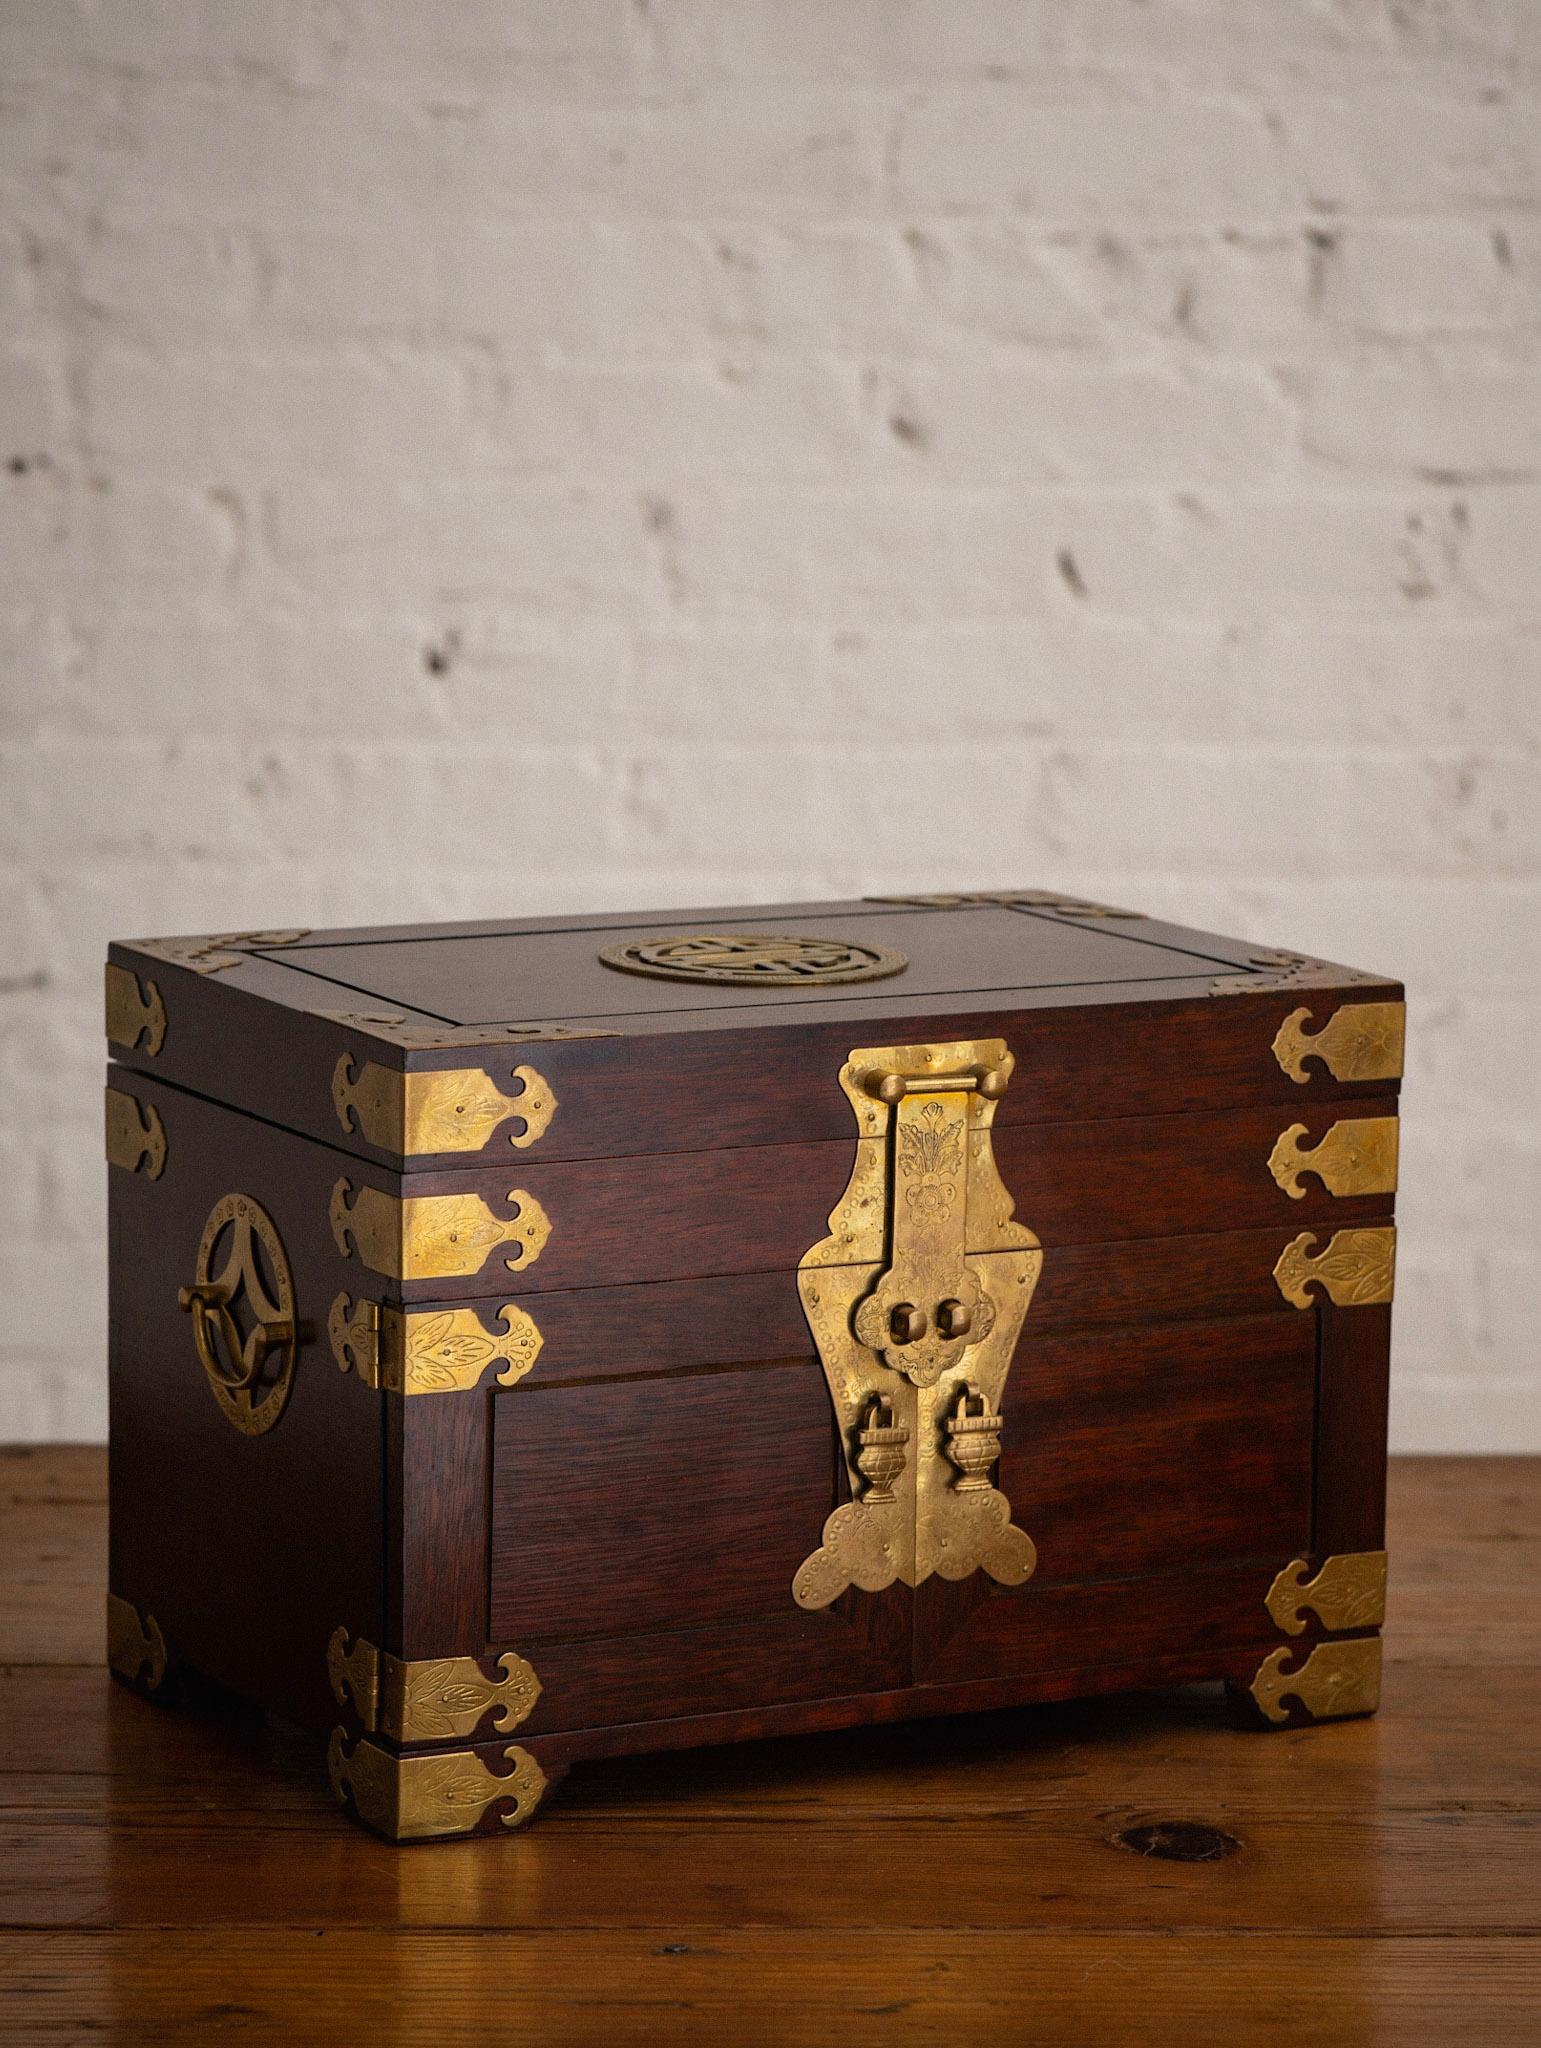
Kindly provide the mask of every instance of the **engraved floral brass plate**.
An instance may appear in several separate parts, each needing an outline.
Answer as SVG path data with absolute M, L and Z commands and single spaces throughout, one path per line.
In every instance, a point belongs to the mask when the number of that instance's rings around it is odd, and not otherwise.
M 811 1248 L 799 1268 L 799 1289 L 837 1414 L 853 1498 L 827 1518 L 821 1543 L 794 1575 L 793 1598 L 807 1609 L 824 1607 L 853 1585 L 872 1592 L 895 1582 L 918 1585 L 934 1573 L 955 1581 L 981 1568 L 1004 1584 L 1021 1584 L 1035 1568 L 1035 1548 L 988 1477 L 998 1458 L 1002 1399 L 1013 1351 L 1043 1263 L 1035 1234 L 1013 1220 L 1013 1206 L 994 1165 L 989 1126 L 1015 1063 L 1003 1040 L 855 1050 L 839 1075 L 860 1132 L 849 1186 L 830 1217 L 830 1235 Z
M 195 1346 L 217 1404 L 235 1428 L 250 1436 L 267 1432 L 280 1420 L 291 1394 L 299 1337 L 291 1269 L 276 1227 L 264 1209 L 250 1196 L 233 1192 L 217 1202 L 207 1218 L 197 1251 L 193 1284 L 179 1290 L 178 1305 L 191 1314 Z M 214 1264 L 223 1246 L 224 1257 L 216 1272 Z
M 1307 1126 L 1298 1122 L 1289 1126 L 1277 1139 L 1268 1160 L 1269 1171 L 1280 1188 L 1293 1200 L 1305 1196 L 1301 1175 L 1314 1175 L 1334 1198 L 1394 1193 L 1397 1185 L 1399 1121 L 1395 1116 L 1337 1120 L 1314 1146 L 1303 1147 L 1300 1141 L 1307 1136 Z
M 625 942 L 600 950 L 599 959 L 610 967 L 645 976 L 752 987 L 801 987 L 866 981 L 897 975 L 908 966 L 908 957 L 898 950 L 863 941 L 738 933 L 728 934 L 688 933 Z
M 494 1311 L 504 1327 L 501 1335 L 488 1330 L 475 1307 L 402 1310 L 365 1299 L 355 1301 L 344 1291 L 335 1298 L 328 1319 L 328 1334 L 340 1371 L 353 1370 L 367 1385 L 410 1396 L 474 1389 L 492 1363 L 504 1364 L 495 1383 L 506 1387 L 516 1385 L 532 1368 L 544 1341 L 532 1317 L 515 1303 L 504 1303 Z
M 149 1180 L 158 1179 L 164 1171 L 167 1155 L 167 1141 L 163 1122 L 154 1104 L 142 1106 L 136 1097 L 120 1089 L 108 1087 L 105 1092 L 106 1130 L 106 1156 L 109 1164 L 130 1172 L 143 1171 Z
M 1282 1070 L 1300 1085 L 1312 1079 L 1306 1063 L 1315 1059 L 1337 1081 L 1352 1082 L 1397 1079 L 1403 1072 L 1406 1010 L 1403 1002 L 1341 1004 L 1318 1031 L 1307 1030 L 1314 1012 L 1304 1007 L 1294 1009 L 1281 1025 L 1271 1047 Z
M 1323 1251 L 1312 1256 L 1320 1240 L 1316 1234 L 1304 1231 L 1286 1246 L 1274 1268 L 1274 1277 L 1285 1299 L 1303 1310 L 1317 1305 L 1310 1288 L 1316 1284 L 1335 1306 L 1359 1306 L 1389 1303 L 1393 1296 L 1396 1234 L 1393 1225 L 1337 1230 Z
M 327 1663 L 332 1690 L 340 1706 L 352 1705 L 366 1731 L 382 1733 L 396 1743 L 431 1742 L 472 1736 L 490 1714 L 496 1732 L 509 1735 L 529 1716 L 542 1692 L 540 1682 L 531 1664 L 511 1650 L 497 1656 L 500 1678 L 490 1680 L 472 1656 L 405 1661 L 359 1637 L 350 1646 L 348 1630 L 339 1627 L 328 1644 Z
M 1327 1557 L 1312 1577 L 1308 1561 L 1297 1558 L 1278 1573 L 1264 1602 L 1271 1617 L 1284 1633 L 1297 1636 L 1305 1629 L 1304 1612 L 1314 1613 L 1321 1627 L 1332 1632 L 1380 1627 L 1384 1623 L 1388 1554 L 1383 1551 L 1338 1554 Z
M 1318 1642 L 1302 1662 L 1297 1650 L 1286 1646 L 1268 1654 L 1250 1685 L 1251 1696 L 1266 1719 L 1278 1725 L 1288 1719 L 1292 1700 L 1314 1721 L 1375 1713 L 1381 1697 L 1382 1644 L 1379 1635 Z
M 329 1775 L 339 1803 L 350 1803 L 359 1819 L 389 1840 L 398 1842 L 471 1833 L 496 1801 L 512 1802 L 500 1817 L 504 1828 L 515 1828 L 534 1816 L 548 1782 L 533 1755 L 515 1744 L 505 1748 L 502 1759 L 512 1767 L 505 1775 L 496 1774 L 475 1751 L 430 1752 L 416 1755 L 396 1755 L 363 1736 L 349 1753 L 343 1728 L 333 1731 L 328 1750 Z
M 367 1060 L 360 1070 L 356 1055 L 347 1052 L 337 1060 L 332 1083 L 333 1102 L 343 1132 L 357 1131 L 372 1145 L 402 1158 L 441 1153 L 480 1152 L 499 1127 L 519 1119 L 520 1128 L 509 1132 L 509 1144 L 520 1149 L 534 1144 L 549 1126 L 557 1105 L 550 1087 L 530 1065 L 514 1066 L 511 1078 L 519 1083 L 518 1093 L 506 1093 L 480 1068 L 407 1073 Z
M 157 984 L 148 978 L 142 985 L 137 974 L 110 961 L 105 968 L 105 1033 L 110 1042 L 132 1050 L 142 1045 L 148 1057 L 158 1055 L 164 1045 L 167 1029 L 167 1012 Z
M 328 1211 L 333 1237 L 342 1254 L 355 1253 L 366 1266 L 384 1276 L 407 1282 L 474 1275 L 481 1272 L 494 1248 L 505 1253 L 501 1263 L 508 1271 L 519 1271 L 535 1263 L 550 1234 L 550 1221 L 536 1199 L 523 1189 L 510 1189 L 505 1199 L 517 1209 L 512 1219 L 498 1219 L 476 1193 L 397 1197 L 366 1184 L 356 1188 L 346 1176 L 336 1182 Z

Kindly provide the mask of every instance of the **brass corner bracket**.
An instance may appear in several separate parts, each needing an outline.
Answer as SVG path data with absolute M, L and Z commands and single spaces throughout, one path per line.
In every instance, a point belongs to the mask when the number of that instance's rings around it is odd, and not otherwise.
M 1299 1085 L 1311 1080 L 1305 1064 L 1314 1059 L 1336 1080 L 1346 1082 L 1398 1079 L 1403 1074 L 1406 1013 L 1404 1001 L 1372 1003 L 1341 1003 L 1317 1032 L 1306 1030 L 1314 1013 L 1306 1006 L 1295 1009 L 1284 1019 L 1271 1045 L 1280 1068 Z
M 511 1769 L 500 1777 L 473 1751 L 434 1752 L 405 1756 L 394 1754 L 364 1736 L 348 1751 L 344 1729 L 334 1729 L 328 1747 L 328 1772 L 336 1798 L 372 1830 L 395 1843 L 474 1833 L 494 1803 L 513 1802 L 500 1816 L 503 1827 L 511 1830 L 531 1820 L 549 1783 L 538 1762 L 526 1749 L 510 1744 L 502 1754 Z
M 309 936 L 308 928 L 288 929 L 140 940 L 135 942 L 133 950 L 204 975 L 224 972 L 241 964 L 254 951 L 293 945 Z
M 1274 1650 L 1264 1659 L 1247 1690 L 1264 1718 L 1277 1726 L 1289 1719 L 1289 1702 L 1294 1700 L 1309 1718 L 1316 1721 L 1374 1714 L 1380 1703 L 1383 1646 L 1378 1635 L 1319 1641 L 1297 1666 L 1298 1651 L 1288 1646 Z
M 111 1670 L 123 1681 L 152 1693 L 159 1689 L 165 1677 L 169 1659 L 164 1635 L 154 1615 L 142 1612 L 127 1600 L 109 1592 L 106 1602 L 107 1661 Z
M 1272 1620 L 1285 1634 L 1298 1635 L 1305 1629 L 1304 1612 L 1314 1613 L 1321 1627 L 1332 1632 L 1377 1628 L 1384 1623 L 1388 1562 L 1387 1552 L 1337 1553 L 1325 1559 L 1312 1577 L 1309 1561 L 1297 1557 L 1277 1574 L 1264 1601 Z
M 409 1073 L 367 1060 L 360 1067 L 357 1054 L 345 1051 L 336 1062 L 330 1092 L 343 1133 L 357 1132 L 370 1144 L 400 1157 L 481 1151 L 495 1131 L 514 1118 L 522 1121 L 522 1129 L 510 1135 L 509 1144 L 520 1149 L 534 1144 L 548 1128 L 558 1105 L 553 1090 L 533 1066 L 514 1065 L 511 1078 L 520 1084 L 519 1092 L 509 1095 L 480 1067 Z
M 333 1354 L 341 1372 L 354 1371 L 366 1385 L 406 1396 L 466 1391 L 478 1385 L 489 1365 L 501 1361 L 505 1365 L 495 1384 L 510 1388 L 526 1376 L 535 1363 L 544 1340 L 532 1317 L 515 1303 L 503 1303 L 495 1310 L 505 1329 L 501 1337 L 488 1331 L 476 1307 L 403 1310 L 362 1298 L 356 1301 L 344 1291 L 335 1297 L 327 1322 Z
M 1337 1230 L 1324 1250 L 1312 1257 L 1312 1250 L 1320 1241 L 1315 1233 L 1302 1232 L 1285 1247 L 1273 1269 L 1275 1281 L 1285 1299 L 1297 1308 L 1308 1309 L 1318 1305 L 1310 1290 L 1317 1285 L 1334 1306 L 1363 1306 L 1388 1303 L 1393 1299 L 1396 1235 L 1394 1225 Z
M 955 1581 L 982 1569 L 1004 1584 L 1023 1584 L 1036 1566 L 1036 1549 L 989 1476 L 999 1457 L 1003 1394 L 1015 1344 L 1044 1259 L 1033 1231 L 1012 1220 L 1014 1206 L 995 1166 L 989 1133 L 996 1103 L 1008 1085 L 1015 1061 L 1002 1039 L 854 1050 L 838 1076 L 859 1131 L 850 1183 L 830 1218 L 830 1234 L 808 1251 L 799 1268 L 799 1291 L 836 1411 L 852 1497 L 825 1522 L 822 1541 L 794 1576 L 793 1597 L 805 1609 L 823 1608 L 852 1586 L 873 1592 L 897 1581 L 916 1586 L 933 1574 Z
M 400 1196 L 342 1177 L 334 1185 L 328 1214 L 334 1240 L 343 1256 L 356 1255 L 366 1267 L 386 1277 L 406 1282 L 472 1276 L 480 1272 L 492 1250 L 512 1247 L 512 1254 L 501 1261 L 510 1272 L 522 1271 L 537 1260 L 551 1232 L 551 1221 L 535 1197 L 521 1188 L 510 1189 L 505 1199 L 517 1208 L 513 1219 L 497 1218 L 478 1193 Z
M 151 978 L 142 982 L 134 972 L 109 961 L 105 968 L 105 1034 L 111 1043 L 133 1050 L 143 1041 L 144 1050 L 149 1057 L 157 1056 L 165 1043 L 167 1031 L 167 1012 L 158 986 Z
M 154 1104 L 142 1105 L 134 1095 L 110 1085 L 105 1091 L 105 1150 L 108 1163 L 130 1173 L 144 1172 L 146 1179 L 155 1180 L 161 1177 L 167 1161 L 167 1142 L 164 1123 Z
M 349 1641 L 349 1631 L 340 1627 L 334 1632 L 327 1649 L 327 1669 L 333 1693 L 340 1706 L 352 1705 L 365 1731 L 379 1732 L 395 1743 L 432 1742 L 471 1736 L 490 1713 L 498 1733 L 510 1734 L 529 1716 L 540 1696 L 541 1684 L 531 1664 L 511 1650 L 500 1653 L 496 1660 L 503 1676 L 489 1680 L 474 1656 L 405 1661 L 359 1637 Z
M 1329 1194 L 1338 1198 L 1395 1193 L 1398 1176 L 1399 1120 L 1396 1116 L 1336 1120 L 1313 1147 L 1301 1147 L 1308 1127 L 1297 1121 L 1284 1130 L 1274 1144 L 1267 1163 L 1270 1174 L 1286 1196 L 1298 1200 L 1307 1193 L 1299 1178 L 1306 1173 L 1316 1176 Z

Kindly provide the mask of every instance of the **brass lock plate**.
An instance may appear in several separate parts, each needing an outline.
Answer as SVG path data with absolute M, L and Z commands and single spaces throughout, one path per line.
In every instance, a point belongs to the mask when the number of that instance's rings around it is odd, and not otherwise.
M 1021 1584 L 1032 1573 L 1037 1553 L 989 1476 L 999 1456 L 1004 1383 L 1044 1257 L 1033 1232 L 1017 1221 L 994 1162 L 989 1129 L 1015 1063 L 1004 1040 L 855 1049 L 839 1075 L 860 1134 L 851 1179 L 830 1220 L 830 1232 L 801 1261 L 798 1287 L 839 1421 L 852 1498 L 827 1519 L 822 1542 L 794 1575 L 793 1598 L 807 1609 L 824 1607 L 853 1585 L 872 1592 L 897 1581 L 915 1586 L 934 1574 L 958 1580 L 981 1568 L 1004 1584 Z

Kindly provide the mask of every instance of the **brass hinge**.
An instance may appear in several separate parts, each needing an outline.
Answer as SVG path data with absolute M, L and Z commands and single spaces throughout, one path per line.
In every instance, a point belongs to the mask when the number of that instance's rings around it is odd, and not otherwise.
M 850 1183 L 830 1219 L 830 1233 L 800 1262 L 799 1289 L 839 1422 L 852 1498 L 827 1518 L 822 1542 L 794 1575 L 793 1598 L 807 1609 L 824 1607 L 853 1585 L 872 1592 L 896 1581 L 917 1585 L 933 1574 L 956 1580 L 982 1568 L 1004 1584 L 1021 1584 L 1035 1568 L 1035 1547 L 988 1476 L 999 1458 L 1001 1403 L 1013 1352 L 1043 1261 L 1036 1236 L 1018 1222 L 993 1160 L 989 1127 L 1015 1064 L 1004 1040 L 856 1049 L 838 1076 L 856 1117 L 859 1135 Z
M 327 1656 L 329 1680 L 339 1706 L 352 1705 L 365 1731 L 377 1732 L 398 1743 L 429 1742 L 471 1736 L 490 1713 L 498 1733 L 510 1734 L 530 1715 L 541 1693 L 541 1684 L 531 1664 L 511 1650 L 496 1658 L 503 1676 L 489 1680 L 476 1658 L 466 1656 L 404 1661 L 358 1636 L 349 1647 L 349 1632 L 340 1626 L 329 1641 Z
M 504 1362 L 497 1385 L 515 1386 L 533 1367 L 544 1340 L 532 1317 L 515 1303 L 503 1303 L 496 1311 L 505 1331 L 501 1337 L 488 1331 L 475 1307 L 402 1310 L 342 1292 L 334 1299 L 327 1323 L 333 1354 L 341 1371 L 354 1371 L 365 1384 L 408 1396 L 461 1391 L 475 1387 L 490 1364 Z
M 332 1082 L 332 1097 L 342 1131 L 356 1131 L 371 1144 L 398 1156 L 481 1151 L 495 1130 L 512 1119 L 522 1120 L 522 1130 L 510 1135 L 510 1143 L 519 1149 L 533 1145 L 549 1126 L 557 1106 L 554 1092 L 533 1066 L 514 1065 L 510 1077 L 520 1084 L 518 1092 L 509 1095 L 481 1068 L 406 1073 L 368 1060 L 359 1068 L 356 1055 L 348 1051 L 337 1060 Z
M 478 1193 L 399 1196 L 342 1177 L 334 1185 L 328 1214 L 335 1242 L 343 1255 L 356 1254 L 364 1265 L 384 1276 L 410 1282 L 479 1274 L 493 1249 L 513 1249 L 502 1262 L 508 1271 L 522 1271 L 537 1260 L 550 1234 L 551 1222 L 536 1198 L 523 1189 L 509 1189 L 506 1200 L 517 1207 L 513 1218 L 505 1220 L 494 1215 Z

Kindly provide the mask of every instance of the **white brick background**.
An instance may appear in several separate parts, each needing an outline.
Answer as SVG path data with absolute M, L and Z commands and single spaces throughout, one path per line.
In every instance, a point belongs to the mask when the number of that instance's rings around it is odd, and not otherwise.
M 1541 6 L 1534 0 L 155 0 L 0 0 L 0 661 L 5 781 L 0 827 L 0 1436 L 95 1436 L 103 1429 L 99 961 L 108 936 L 1041 882 L 1403 974 L 1412 998 L 1395 1432 L 1403 1447 L 1541 1447 L 1537 1378 L 1541 789 Z

